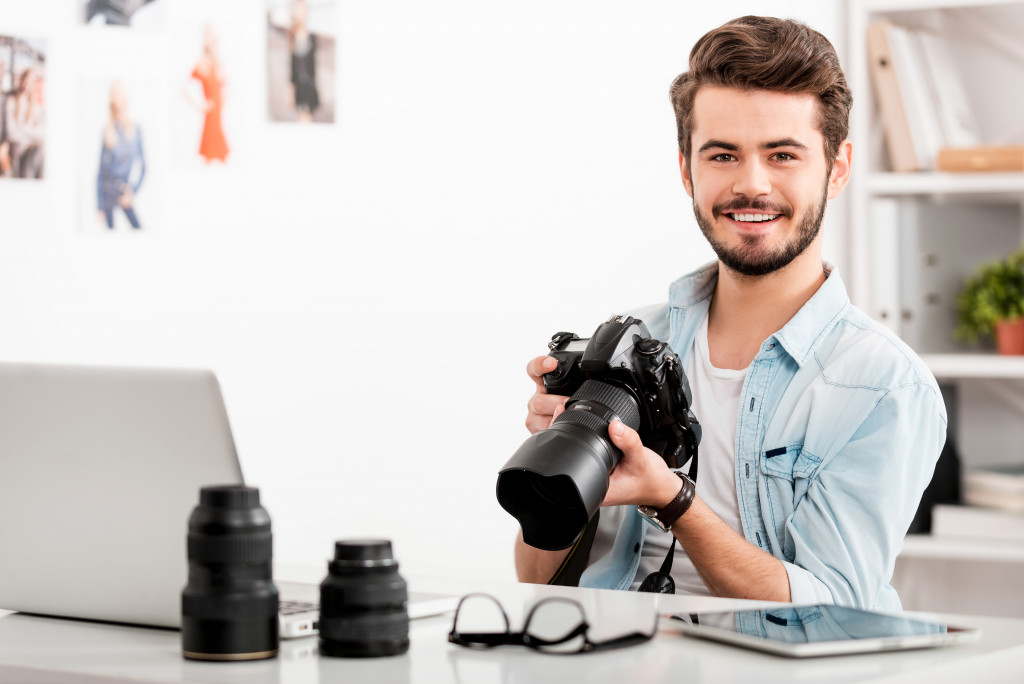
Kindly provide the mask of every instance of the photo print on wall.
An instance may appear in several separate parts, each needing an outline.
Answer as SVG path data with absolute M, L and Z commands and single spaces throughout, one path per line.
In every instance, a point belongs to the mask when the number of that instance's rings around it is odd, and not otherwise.
M 260 37 L 254 34 L 261 21 L 261 4 L 252 2 L 210 2 L 199 0 L 178 0 L 171 6 L 168 61 L 170 160 L 176 172 L 185 173 L 191 181 L 208 182 L 211 177 L 231 176 L 244 168 L 248 155 L 252 154 L 248 129 L 259 99 L 252 93 L 259 57 Z
M 226 79 L 224 67 L 219 54 L 219 38 L 217 30 L 213 25 L 208 23 L 203 28 L 202 50 L 191 73 L 191 78 L 196 82 L 187 87 L 184 92 L 185 99 L 192 105 L 202 118 L 202 127 L 199 141 L 198 154 L 206 163 L 227 161 L 229 150 L 222 123 L 222 94 Z
M 46 130 L 45 119 L 45 66 L 46 44 L 44 39 L 0 35 L 0 178 L 42 179 L 44 175 Z
M 167 1 L 151 0 L 80 0 L 82 4 L 82 19 L 84 23 L 91 25 L 100 25 L 151 28 L 162 26 L 162 13 Z
M 335 116 L 335 70 L 337 7 L 335 0 L 267 0 L 267 85 L 269 118 L 271 122 L 333 123 Z
M 141 225 L 136 210 L 136 200 L 145 176 L 145 157 L 141 125 L 133 118 L 131 110 L 128 89 L 123 81 L 115 80 L 110 83 L 108 100 L 109 116 L 102 129 L 102 141 L 97 179 L 97 193 L 98 219 L 110 229 L 114 229 L 114 212 L 122 213 L 133 229 L 140 229 Z
M 79 86 L 79 101 L 81 105 L 79 157 L 81 228 L 89 232 L 106 232 L 114 230 L 139 230 L 152 227 L 156 216 L 154 195 L 156 195 L 152 155 L 159 126 L 159 88 L 142 78 L 116 75 L 83 78 Z

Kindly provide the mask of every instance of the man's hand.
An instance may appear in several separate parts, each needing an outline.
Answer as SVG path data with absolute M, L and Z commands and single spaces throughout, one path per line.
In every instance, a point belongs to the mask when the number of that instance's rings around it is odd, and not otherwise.
M 679 492 L 681 485 L 680 480 L 666 465 L 664 460 L 657 454 L 643 445 L 637 432 L 616 419 L 609 426 L 609 434 L 613 444 L 623 452 L 623 457 L 611 474 L 609 488 L 602 505 L 646 505 L 661 508 L 671 502 Z
M 701 578 L 715 596 L 766 600 L 789 601 L 791 597 L 788 576 L 782 562 L 748 542 L 713 512 L 699 496 L 695 496 L 690 508 L 672 527 L 672 532 L 683 546 Z M 629 504 L 645 504 L 661 509 L 680 492 L 680 480 L 656 453 L 644 447 L 637 433 L 617 420 L 608 427 L 612 441 L 623 453 L 623 458 L 611 475 L 609 490 L 602 505 Z
M 564 411 L 564 404 L 570 398 L 566 396 L 548 394 L 542 378 L 544 374 L 553 370 L 557 367 L 557 361 L 549 356 L 540 356 L 531 360 L 527 367 L 527 373 L 536 385 L 536 391 L 528 402 L 528 414 L 525 423 L 528 430 L 532 434 L 549 427 L 554 418 Z

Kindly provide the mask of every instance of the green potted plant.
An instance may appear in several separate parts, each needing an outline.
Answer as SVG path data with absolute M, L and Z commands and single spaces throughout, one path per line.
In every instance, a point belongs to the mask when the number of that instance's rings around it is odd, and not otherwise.
M 958 323 L 954 336 L 964 341 L 975 342 L 981 337 L 994 336 L 1000 354 L 1024 354 L 1024 249 L 1017 249 L 1002 260 L 983 265 L 966 279 L 964 288 L 957 300 Z

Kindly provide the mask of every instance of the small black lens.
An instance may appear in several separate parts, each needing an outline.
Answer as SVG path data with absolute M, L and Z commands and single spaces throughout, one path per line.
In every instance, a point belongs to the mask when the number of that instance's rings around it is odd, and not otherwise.
M 199 505 L 193 510 L 188 522 L 188 583 L 182 592 L 182 650 L 185 658 L 203 660 L 250 660 L 274 657 L 278 652 L 278 592 L 272 581 L 272 540 L 270 516 L 260 504 L 259 490 L 251 487 L 228 485 L 201 488 Z
M 398 564 L 393 555 L 390 540 L 351 540 L 335 542 L 335 559 L 328 564 L 328 574 L 321 584 L 320 597 L 320 650 L 323 655 L 343 657 L 368 657 L 397 655 L 407 652 L 409 645 L 408 631 L 407 584 L 398 573 Z

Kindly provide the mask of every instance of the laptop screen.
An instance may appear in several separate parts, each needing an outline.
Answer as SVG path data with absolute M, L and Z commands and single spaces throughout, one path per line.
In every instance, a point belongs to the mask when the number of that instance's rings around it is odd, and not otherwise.
M 0 548 L 0 608 L 44 614 L 169 627 L 180 626 L 180 593 L 187 580 L 186 534 L 188 516 L 197 502 L 200 486 L 243 482 L 219 383 L 208 370 L 125 368 L 0 363 Z

